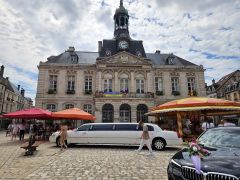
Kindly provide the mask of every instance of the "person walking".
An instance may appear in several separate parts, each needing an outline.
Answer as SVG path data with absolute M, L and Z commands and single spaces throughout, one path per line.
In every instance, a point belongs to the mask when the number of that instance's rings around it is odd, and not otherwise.
M 210 128 L 213 128 L 214 126 L 214 125 L 211 118 L 207 118 L 203 123 L 202 126 L 202 130 L 205 131 Z
M 15 138 L 15 140 L 18 132 L 18 127 L 16 123 L 14 122 L 13 121 L 12 128 L 12 139 L 11 139 L 12 141 L 14 137 Z
M 25 123 L 23 122 L 18 125 L 19 131 L 19 140 L 22 141 L 24 140 L 25 130 Z
M 7 128 L 6 135 L 7 137 L 8 135 L 9 133 L 11 137 L 12 131 L 12 123 L 10 123 Z
M 60 136 L 60 142 L 61 150 L 63 150 L 63 146 L 65 148 L 67 148 L 66 142 L 67 138 L 67 132 L 68 128 L 66 124 L 62 123 L 61 125 Z
M 147 124 L 146 126 L 142 120 L 140 120 L 139 123 L 139 127 L 142 127 L 143 129 L 143 131 L 141 137 L 140 145 L 138 149 L 136 150 L 139 154 L 142 149 L 144 145 L 147 145 L 149 151 L 148 155 L 153 155 L 153 153 L 150 142 L 150 138 L 148 129 Z

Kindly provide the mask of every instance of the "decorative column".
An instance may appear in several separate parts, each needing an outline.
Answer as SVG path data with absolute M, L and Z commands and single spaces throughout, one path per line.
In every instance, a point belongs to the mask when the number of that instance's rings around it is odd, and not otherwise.
M 119 89 L 118 75 L 118 72 L 114 72 L 114 85 L 113 90 L 117 92 L 121 91 Z
M 101 85 L 102 83 L 102 72 L 100 71 L 99 70 L 97 76 L 99 76 L 95 79 L 97 79 L 96 86 L 98 91 L 101 91 L 102 89 Z
M 135 92 L 136 89 L 135 84 L 134 72 L 131 72 L 131 76 L 130 85 L 130 92 L 133 92 L 131 93 Z

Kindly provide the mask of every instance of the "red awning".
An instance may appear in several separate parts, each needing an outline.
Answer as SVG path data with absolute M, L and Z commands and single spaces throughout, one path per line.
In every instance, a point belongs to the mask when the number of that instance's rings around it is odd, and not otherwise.
M 47 119 L 52 118 L 51 112 L 50 111 L 39 108 L 32 108 L 30 109 L 26 109 L 18 111 L 7 113 L 8 114 L 3 114 L 3 117 L 6 118 L 17 118 L 34 119 Z

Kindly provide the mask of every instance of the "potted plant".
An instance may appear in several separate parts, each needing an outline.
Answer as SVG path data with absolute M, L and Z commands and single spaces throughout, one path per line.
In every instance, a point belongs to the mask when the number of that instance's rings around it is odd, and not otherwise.
M 156 91 L 156 95 L 158 96 L 162 96 L 163 95 L 163 91 Z
M 75 90 L 67 90 L 67 92 L 65 93 L 70 94 L 75 94 Z
M 172 91 L 172 95 L 177 96 L 181 95 L 180 94 L 180 92 L 178 91 Z
M 56 94 L 56 90 L 54 89 L 49 89 L 48 92 L 48 94 Z

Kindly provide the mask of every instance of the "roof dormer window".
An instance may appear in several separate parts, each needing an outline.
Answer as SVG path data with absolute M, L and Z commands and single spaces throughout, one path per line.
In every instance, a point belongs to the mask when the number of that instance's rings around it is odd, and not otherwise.
M 173 65 L 174 63 L 174 57 L 168 57 L 167 62 L 168 65 Z
M 78 57 L 75 53 L 75 55 L 71 55 L 71 63 L 76 64 L 78 63 Z

